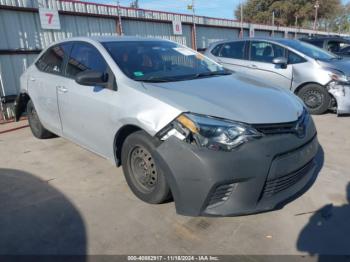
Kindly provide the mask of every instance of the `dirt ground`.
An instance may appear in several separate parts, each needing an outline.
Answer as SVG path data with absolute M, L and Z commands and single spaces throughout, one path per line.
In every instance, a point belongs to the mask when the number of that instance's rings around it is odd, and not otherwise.
M 0 134 L 0 254 L 242 254 L 350 254 L 350 170 L 350 117 L 337 118 L 333 113 L 314 117 L 318 130 L 319 140 L 324 152 L 324 165 L 315 183 L 308 192 L 281 210 L 248 216 L 220 218 L 186 217 L 177 215 L 173 203 L 158 205 L 149 205 L 138 200 L 129 189 L 125 181 L 121 168 L 117 168 L 104 159 L 62 138 L 43 140 L 34 139 L 29 128 L 19 129 L 11 132 Z M 2 131 L 19 125 L 12 123 L 0 127 Z

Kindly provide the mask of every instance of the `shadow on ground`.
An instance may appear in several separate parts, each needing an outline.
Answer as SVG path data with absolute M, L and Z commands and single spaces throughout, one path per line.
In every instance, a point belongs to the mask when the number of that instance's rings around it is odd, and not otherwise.
M 347 186 L 347 202 L 340 206 L 335 206 L 331 203 L 326 205 L 314 213 L 307 224 L 300 233 L 297 243 L 297 247 L 299 251 L 307 252 L 311 255 L 319 255 L 319 261 L 330 261 L 330 257 L 322 255 L 350 255 L 350 182 Z
M 69 255 L 82 255 L 86 254 L 86 234 L 83 220 L 79 212 L 69 200 L 61 193 L 46 181 L 40 180 L 33 175 L 23 171 L 11 169 L 0 169 L 0 255 L 43 254 L 54 255 L 52 254 Z M 85 260 L 83 256 L 79 256 L 78 261 Z

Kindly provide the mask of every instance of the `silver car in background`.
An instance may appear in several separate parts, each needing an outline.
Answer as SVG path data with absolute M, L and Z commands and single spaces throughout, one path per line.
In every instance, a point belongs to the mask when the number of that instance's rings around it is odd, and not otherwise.
M 178 213 L 188 215 L 224 215 L 245 214 L 274 209 L 309 186 L 318 170 L 316 156 L 319 147 L 315 125 L 301 101 L 288 91 L 268 86 L 235 73 L 231 74 L 220 65 L 191 49 L 170 41 L 129 37 L 95 38 L 74 38 L 53 44 L 41 53 L 35 62 L 21 77 L 21 90 L 16 102 L 16 119 L 26 110 L 32 132 L 38 138 L 47 138 L 55 134 L 68 139 L 110 160 L 118 166 L 122 165 L 126 181 L 136 196 L 149 203 L 161 203 L 173 197 Z
M 303 100 L 311 114 L 323 114 L 329 109 L 335 109 L 338 115 L 350 113 L 350 61 L 337 56 L 324 50 L 307 43 L 296 40 L 284 39 L 265 39 L 255 38 L 232 41 L 223 41 L 212 44 L 206 51 L 205 54 L 221 64 L 228 69 L 239 72 L 243 72 L 251 76 L 255 79 L 261 79 L 267 82 L 273 86 L 289 89 Z

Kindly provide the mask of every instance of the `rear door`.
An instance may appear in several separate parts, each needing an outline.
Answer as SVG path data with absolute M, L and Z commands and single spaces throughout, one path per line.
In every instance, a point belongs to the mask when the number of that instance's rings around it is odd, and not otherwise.
M 212 50 L 213 55 L 217 58 L 215 59 L 226 68 L 233 71 L 240 72 L 245 72 L 246 70 L 247 65 L 246 46 L 247 41 L 232 41 L 234 42 L 230 42 L 222 44 Z
M 111 146 L 111 133 L 114 129 L 110 117 L 112 110 L 116 107 L 113 103 L 114 99 L 118 94 L 115 90 L 115 80 L 114 76 L 105 60 L 98 50 L 91 44 L 83 42 L 75 42 L 72 47 L 65 71 L 65 80 L 58 91 L 58 100 L 64 136 L 89 149 L 101 155 L 105 156 L 109 154 Z M 111 85 L 106 87 L 98 86 L 85 86 L 78 84 L 75 80 L 76 75 L 81 72 L 87 70 L 92 70 L 108 74 L 108 78 Z
M 290 89 L 292 81 L 293 73 L 293 66 L 289 63 L 285 69 L 283 66 L 274 64 L 273 61 L 274 58 L 282 57 L 286 57 L 286 49 L 283 47 L 276 44 L 265 41 L 250 41 L 249 56 L 249 62 L 247 63 L 247 67 L 250 75 L 255 78 L 263 80 L 267 82 L 272 86 L 281 87 L 288 89 Z
M 41 122 L 48 129 L 56 134 L 60 135 L 62 130 L 57 101 L 57 88 L 64 79 L 63 74 L 63 70 L 64 62 L 70 49 L 70 43 L 65 43 L 56 45 L 50 48 L 39 58 L 35 64 L 35 69 L 30 71 L 31 73 L 28 79 L 28 86 L 29 94 L 33 102 Z

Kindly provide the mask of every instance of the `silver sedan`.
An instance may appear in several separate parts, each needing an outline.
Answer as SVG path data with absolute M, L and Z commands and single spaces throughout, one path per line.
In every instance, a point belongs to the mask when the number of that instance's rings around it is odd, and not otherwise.
M 255 38 L 232 41 L 222 41 L 217 43 L 213 43 L 206 51 L 206 55 L 210 57 L 218 62 L 228 69 L 247 74 L 256 79 L 260 79 L 273 85 L 290 90 L 301 98 L 312 114 L 323 114 L 329 109 L 335 110 L 338 115 L 346 114 L 350 114 L 350 60 L 339 57 L 322 49 L 307 43 L 296 40 L 286 39 L 273 39 Z
M 122 165 L 127 182 L 137 197 L 149 203 L 161 203 L 173 197 L 178 213 L 188 215 L 228 215 L 245 214 L 274 209 L 305 189 L 317 172 L 316 154 L 319 148 L 314 123 L 301 101 L 290 92 L 255 81 L 243 75 L 229 72 L 212 60 L 186 47 L 170 41 L 129 37 L 113 38 L 74 38 L 52 44 L 38 56 L 36 60 L 21 77 L 21 90 L 16 102 L 16 118 L 26 111 L 33 135 L 41 139 L 59 135 L 110 160 L 118 166 Z

